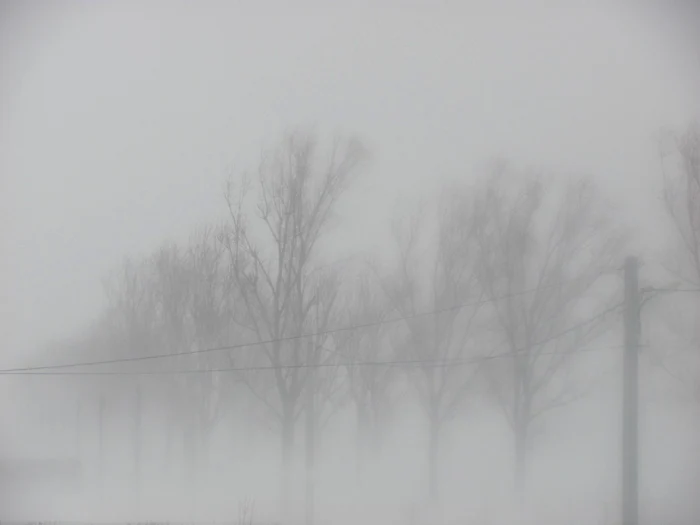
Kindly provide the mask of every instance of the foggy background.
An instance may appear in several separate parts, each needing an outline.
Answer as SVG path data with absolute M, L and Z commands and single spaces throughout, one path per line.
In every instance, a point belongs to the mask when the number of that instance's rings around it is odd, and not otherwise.
M 696 32 L 697 9 L 507 2 L 372 4 L 173 2 L 124 2 L 0 3 L 0 143 L 2 280 L 1 369 L 104 358 L 104 353 L 74 349 L 109 305 L 103 284 L 128 257 L 141 261 L 167 242 L 185 244 L 196 229 L 228 219 L 223 182 L 255 174 L 262 154 L 293 129 L 311 130 L 324 145 L 334 136 L 358 135 L 370 153 L 359 177 L 337 201 L 335 224 L 324 239 L 323 258 L 392 261 L 392 222 L 408 215 L 422 199 L 435 199 L 448 182 L 475 183 L 493 158 L 506 158 L 516 167 L 542 169 L 563 184 L 577 176 L 590 176 L 611 203 L 615 218 L 632 236 L 625 253 L 643 257 L 642 278 L 662 287 L 669 279 L 661 264 L 673 230 L 663 208 L 659 131 L 684 129 L 700 113 L 700 57 Z M 425 453 L 427 434 L 422 414 L 403 383 L 384 432 L 382 449 L 359 482 L 355 462 L 355 415 L 349 403 L 337 410 L 319 437 L 316 502 L 318 523 L 508 523 L 527 518 L 542 523 L 619 523 L 619 390 L 622 325 L 618 319 L 596 343 L 601 350 L 581 356 L 575 373 L 589 394 L 542 420 L 530 462 L 526 512 L 513 500 L 511 436 L 504 416 L 478 393 L 443 430 L 439 466 L 440 503 L 428 498 Z M 179 444 L 168 458 L 160 440 L 167 427 L 164 412 L 148 393 L 149 377 L 144 377 L 140 483 L 133 483 L 131 376 L 108 377 L 114 393 L 103 429 L 104 483 L 98 486 L 98 399 L 84 385 L 101 377 L 11 376 L 0 375 L 0 458 L 74 458 L 83 464 L 79 489 L 55 480 L 42 489 L 16 489 L 11 505 L 0 510 L 0 519 L 236 521 L 243 500 L 255 501 L 254 522 L 303 520 L 303 430 L 296 434 L 291 511 L 283 517 L 279 509 L 280 437 L 251 415 L 261 408 L 241 387 L 235 413 L 220 420 L 211 436 L 208 475 L 188 481 Z M 698 406 L 679 382 L 659 368 L 642 366 L 640 501 L 643 523 L 691 524 L 698 520 Z M 697 305 L 698 297 L 666 296 L 644 316 L 644 324 L 686 304 Z M 675 343 L 662 322 L 642 330 L 644 343 L 666 350 Z

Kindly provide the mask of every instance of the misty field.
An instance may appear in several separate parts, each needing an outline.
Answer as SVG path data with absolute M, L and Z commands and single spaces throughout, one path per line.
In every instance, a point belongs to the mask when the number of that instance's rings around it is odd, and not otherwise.
M 696 59 L 696 8 L 517 5 L 328 5 L 261 3 L 70 2 L 30 3 L 7 0 L 0 5 L 0 211 L 2 215 L 0 273 L 0 522 L 4 524 L 275 525 L 694 525 L 700 518 L 700 352 L 700 66 Z

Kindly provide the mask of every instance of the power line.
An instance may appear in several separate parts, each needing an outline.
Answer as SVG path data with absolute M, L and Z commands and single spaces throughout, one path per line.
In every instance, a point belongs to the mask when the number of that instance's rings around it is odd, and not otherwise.
M 643 292 L 668 293 L 700 293 L 700 288 L 671 288 L 673 287 L 666 288 L 662 288 L 648 287 L 641 290 Z
M 192 374 L 257 371 L 288 369 L 381 366 L 431 366 L 435 368 L 467 365 L 505 358 L 513 358 L 527 351 L 522 349 L 508 351 L 503 353 L 464 359 L 425 359 L 403 360 L 369 361 L 359 361 L 320 363 L 303 363 L 284 365 L 269 365 L 234 367 L 229 367 L 214 369 L 161 370 L 149 371 L 84 371 L 40 372 L 47 367 L 30 368 L 13 371 L 0 370 L 0 375 L 42 375 L 59 376 L 63 375 L 72 376 L 139 376 L 162 375 L 188 375 Z M 607 315 L 620 307 L 621 302 L 608 308 L 596 315 L 535 343 L 529 345 L 528 349 L 541 346 L 581 328 Z M 604 349 L 600 347 L 580 349 L 568 353 L 578 353 Z M 551 355 L 562 355 L 566 352 L 539 352 L 536 356 Z M 620 345 L 605 348 L 620 348 Z
M 237 367 L 230 367 L 214 369 L 196 369 L 165 371 L 79 371 L 36 372 L 32 371 L 22 372 L 0 373 L 0 375 L 13 376 L 138 376 L 183 375 L 210 373 L 241 372 L 252 371 L 266 371 L 284 369 L 308 369 L 341 367 L 410 366 L 439 368 L 477 364 L 488 361 L 506 358 L 513 358 L 519 354 L 511 352 L 505 352 L 500 354 L 490 355 L 466 359 L 424 360 L 357 361 L 330 363 L 305 363 L 285 365 L 268 365 Z M 613 346 L 584 348 L 569 352 L 570 354 L 583 353 L 608 349 L 620 349 L 623 345 L 611 345 Z M 562 355 L 566 352 L 540 352 L 536 356 L 557 355 Z
M 543 287 L 542 286 L 493 298 L 485 299 L 468 303 L 464 303 L 440 309 L 403 316 L 392 319 L 385 319 L 315 332 L 251 342 L 200 349 L 140 356 L 134 356 L 93 361 L 87 361 L 54 365 L 33 366 L 8 369 L 0 369 L 0 374 L 14 372 L 70 368 L 122 363 L 171 358 L 180 356 L 201 354 L 227 350 L 235 350 L 279 342 L 286 342 L 311 337 L 361 329 L 453 311 L 472 306 L 477 306 L 531 293 L 543 288 L 557 286 L 563 282 L 570 282 L 578 279 L 572 279 Z

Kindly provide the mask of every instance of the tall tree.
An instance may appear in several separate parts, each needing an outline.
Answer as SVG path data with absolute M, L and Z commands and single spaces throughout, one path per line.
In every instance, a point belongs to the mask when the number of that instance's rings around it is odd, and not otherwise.
M 700 287 L 700 121 L 692 123 L 681 135 L 670 137 L 671 149 L 666 156 L 676 161 L 673 165 L 664 170 L 663 193 L 666 212 L 671 219 L 676 233 L 677 245 L 676 256 L 670 269 L 677 277 L 694 287 Z
M 282 502 L 286 502 L 296 422 L 304 403 L 301 395 L 309 374 L 297 366 L 304 363 L 306 355 L 302 339 L 288 339 L 300 334 L 308 324 L 309 312 L 318 299 L 314 275 L 319 263 L 318 252 L 320 243 L 329 227 L 337 201 L 357 173 L 365 151 L 357 140 L 337 140 L 324 159 L 320 159 L 316 139 L 298 133 L 292 133 L 286 137 L 278 147 L 264 155 L 259 165 L 254 190 L 257 205 L 253 211 L 248 207 L 251 187 L 245 182 L 234 193 L 234 184 L 229 179 L 226 195 L 230 219 L 229 230 L 225 240 L 230 258 L 230 271 L 245 308 L 239 322 L 248 328 L 257 340 L 265 343 L 251 351 L 253 358 L 262 359 L 274 368 L 272 383 L 248 380 L 248 385 L 278 423 L 281 433 L 283 474 L 282 485 Z
M 669 245 L 664 246 L 664 265 L 682 287 L 700 290 L 700 121 L 694 121 L 681 134 L 670 133 L 661 152 L 663 180 L 663 194 L 666 213 L 670 220 L 673 233 Z M 672 366 L 670 360 L 664 359 L 664 367 L 686 386 L 690 385 L 691 394 L 700 399 L 700 369 L 700 322 L 700 292 L 681 295 L 675 294 L 672 306 L 667 303 L 664 308 L 675 344 L 665 346 L 685 349 L 675 356 L 680 361 Z
M 156 329 L 160 353 L 181 354 L 190 350 L 192 346 L 192 331 L 188 314 L 191 301 L 191 276 L 184 262 L 184 256 L 180 247 L 173 243 L 169 243 L 160 247 L 149 259 L 152 275 L 152 293 L 156 300 L 155 309 L 157 321 Z M 172 442 L 172 429 L 177 428 L 181 437 L 186 467 L 184 473 L 187 480 L 194 480 L 196 465 L 195 423 L 194 418 L 195 407 L 187 391 L 188 378 L 177 375 L 163 377 L 161 396 L 167 408 L 166 452 L 169 458 Z M 175 357 L 150 365 L 165 370 L 177 369 L 181 365 L 185 367 L 191 366 L 193 358 L 189 356 Z
M 225 266 L 225 248 L 218 230 L 214 228 L 203 228 L 192 237 L 184 257 L 185 270 L 189 275 L 189 316 L 191 324 L 193 350 L 205 350 L 229 344 L 236 332 L 235 327 L 230 321 L 230 317 L 235 309 L 236 296 Z M 185 389 L 194 406 L 197 458 L 202 468 L 206 470 L 209 460 L 209 442 L 213 431 L 222 414 L 222 405 L 227 393 L 232 392 L 231 375 L 214 372 L 203 372 L 186 376 L 187 384 Z M 219 368 L 225 365 L 228 361 L 224 352 L 203 352 L 194 354 L 195 368 L 201 371 Z
M 453 364 L 478 351 L 474 342 L 477 315 L 479 311 L 476 257 L 477 248 L 474 238 L 476 227 L 472 208 L 466 194 L 450 188 L 439 203 L 436 220 L 431 224 L 425 220 L 425 213 L 416 213 L 403 228 L 397 228 L 398 260 L 394 269 L 383 279 L 385 292 L 392 306 L 405 320 L 399 348 L 403 357 L 427 362 L 408 369 L 408 376 L 415 388 L 428 420 L 429 435 L 428 456 L 430 494 L 434 499 L 438 494 L 438 460 L 440 437 L 443 426 L 456 415 L 474 383 L 475 376 L 471 368 Z M 472 300 L 474 304 L 455 308 Z M 420 315 L 430 311 L 437 312 L 430 315 Z
M 378 362 L 392 360 L 393 351 L 387 337 L 390 326 L 381 323 L 390 314 L 390 307 L 379 285 L 373 276 L 366 272 L 357 276 L 356 280 L 350 283 L 344 306 L 344 324 L 348 326 L 360 326 L 361 328 L 338 333 L 336 337 L 338 351 L 343 355 L 343 361 Z M 392 403 L 392 388 L 398 375 L 398 368 L 390 366 L 355 366 L 347 364 L 346 369 L 349 394 L 356 408 L 357 430 L 356 456 L 358 481 L 361 481 L 365 465 L 370 458 L 378 453 L 381 446 L 381 428 L 389 415 Z
M 332 336 L 328 331 L 336 322 L 337 315 L 336 308 L 340 284 L 340 275 L 331 269 L 318 272 L 313 303 L 305 315 L 306 321 L 305 332 L 313 334 L 305 339 L 304 344 L 306 351 L 305 371 L 306 375 L 305 383 L 306 401 L 304 407 L 306 419 L 305 433 L 306 443 L 306 521 L 309 525 L 314 523 L 315 509 L 315 474 L 321 431 L 328 418 L 339 406 L 337 402 L 342 395 L 340 388 L 342 378 L 339 374 L 339 354 L 335 348 L 328 348 L 332 342 Z
M 152 276 L 146 263 L 127 260 L 113 278 L 105 282 L 105 288 L 108 297 L 109 311 L 108 319 L 112 324 L 111 328 L 117 336 L 113 341 L 117 343 L 112 350 L 114 358 L 143 356 L 154 352 L 156 318 L 154 309 L 155 299 L 152 286 Z M 137 506 L 140 491 L 142 452 L 142 422 L 143 418 L 142 383 L 138 376 L 134 376 L 129 382 L 133 422 L 132 427 L 133 483 L 135 499 Z M 102 431 L 108 397 L 103 393 L 99 400 L 100 435 L 103 436 Z M 100 462 L 103 469 L 105 458 L 101 458 Z M 101 453 L 105 450 L 101 443 Z
M 568 329 L 590 316 L 590 306 L 607 305 L 611 294 L 606 291 L 617 287 L 596 288 L 619 260 L 623 237 L 611 219 L 605 202 L 590 181 L 578 180 L 567 182 L 559 193 L 555 184 L 535 174 L 514 171 L 505 163 L 497 164 L 484 182 L 476 202 L 480 216 L 477 232 L 480 249 L 479 277 L 483 291 L 491 302 L 494 329 L 510 354 L 510 359 L 493 360 L 489 368 L 495 393 L 514 434 L 516 490 L 524 489 L 528 449 L 531 444 L 532 423 L 544 413 L 572 400 L 574 393 L 569 382 L 560 387 L 558 380 L 576 351 L 597 336 L 608 326 L 609 316 L 596 317 L 575 330 Z M 597 289 L 604 298 L 595 298 Z
M 219 230 L 209 227 L 197 231 L 183 248 L 172 243 L 164 246 L 150 259 L 152 278 L 152 295 L 157 298 L 156 309 L 161 353 L 184 354 L 159 364 L 166 371 L 179 368 L 199 370 L 199 373 L 167 376 L 167 395 L 173 421 L 181 425 L 188 469 L 187 477 L 193 481 L 198 470 L 206 470 L 208 463 L 208 446 L 211 434 L 222 413 L 223 400 L 230 388 L 231 375 L 206 371 L 228 365 L 228 355 L 223 351 L 207 351 L 230 342 L 235 331 L 230 319 L 235 299 L 225 263 L 225 247 Z

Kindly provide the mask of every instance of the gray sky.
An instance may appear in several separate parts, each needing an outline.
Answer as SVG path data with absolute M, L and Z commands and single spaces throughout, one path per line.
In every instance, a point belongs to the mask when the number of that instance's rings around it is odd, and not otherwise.
M 375 160 L 359 187 L 342 206 L 346 223 L 334 240 L 347 251 L 369 250 L 384 238 L 397 195 L 416 196 L 435 189 L 447 177 L 472 177 L 482 162 L 499 153 L 525 163 L 596 175 L 619 203 L 625 218 L 651 230 L 650 239 L 658 239 L 661 229 L 655 222 L 654 177 L 659 173 L 652 134 L 661 126 L 680 126 L 700 110 L 698 63 L 674 34 L 675 21 L 649 9 L 609 10 L 599 4 L 534 2 L 526 10 L 513 2 L 460 2 L 461 8 L 389 7 L 330 8 L 295 2 L 295 9 L 249 3 L 123 2 L 37 3 L 3 3 L 0 9 L 0 143 L 2 280 L 1 361 L 9 365 L 18 355 L 51 338 L 70 334 L 98 311 L 102 300 L 101 278 L 126 255 L 144 254 L 167 238 L 177 238 L 223 213 L 222 184 L 227 167 L 253 167 L 262 146 L 273 143 L 285 129 L 298 125 L 315 126 L 322 134 L 357 132 L 374 148 Z

